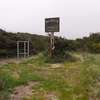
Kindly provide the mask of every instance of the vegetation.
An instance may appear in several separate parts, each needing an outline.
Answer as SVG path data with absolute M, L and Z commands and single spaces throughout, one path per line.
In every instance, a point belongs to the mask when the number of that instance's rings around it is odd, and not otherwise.
M 48 40 L 46 36 L 36 35 L 31 34 L 27 33 L 23 33 L 25 34 L 18 32 L 19 33 L 15 33 L 7 32 L 1 29 L 0 32 L 0 58 L 3 57 L 3 58 L 6 57 L 11 57 L 16 56 L 17 48 L 17 43 L 16 45 L 17 41 L 25 41 L 29 40 L 30 44 L 30 55 L 37 54 L 37 53 L 43 51 L 47 46 L 48 48 L 47 44 L 48 46 L 48 42 L 45 41 L 49 41 Z M 23 47 L 21 46 L 22 51 L 23 49 Z
M 5 64 L 0 65 L 0 100 L 11 100 L 11 95 L 18 95 L 20 91 L 19 92 L 15 92 L 15 88 L 18 87 L 22 89 L 23 85 L 25 89 L 25 86 L 29 87 L 28 90 L 29 92 L 31 88 L 31 95 L 26 96 L 23 92 L 22 98 L 20 99 L 25 100 L 100 100 L 100 60 L 99 62 L 100 56 L 100 33 L 93 33 L 88 37 L 83 37 L 83 39 L 70 40 L 63 38 L 59 37 L 55 37 L 55 47 L 54 54 L 53 58 L 51 58 L 47 55 L 49 43 L 49 37 L 47 36 L 36 35 L 27 33 L 15 33 L 7 32 L 1 29 L 0 30 L 0 58 L 11 57 L 15 57 L 16 53 L 16 41 L 27 40 L 31 41 L 30 42 L 30 53 L 31 57 L 24 59 L 18 63 L 13 62 Z M 33 87 L 28 86 L 30 81 L 32 86 Z M 34 56 L 31 56 L 35 54 L 38 54 Z M 20 48 L 23 49 L 23 47 Z
M 0 30 L 0 58 L 16 56 L 16 43 L 17 41 L 26 40 L 24 41 L 29 40 L 30 42 L 30 55 L 37 54 L 43 51 L 44 53 L 44 51 L 48 51 L 49 43 L 49 37 L 47 36 L 36 35 L 27 33 L 19 33 L 21 32 L 15 33 L 7 32 L 1 29 Z M 63 38 L 59 37 L 55 37 L 55 55 L 65 55 L 65 52 L 68 51 L 78 51 L 82 52 L 82 51 L 94 53 L 100 53 L 100 33 L 92 33 L 89 37 L 85 37 L 82 39 L 70 40 Z M 23 47 L 20 48 L 23 49 Z
M 30 81 L 36 82 L 39 83 L 32 86 L 33 94 L 30 96 L 24 96 L 22 100 L 55 100 L 53 99 L 60 100 L 92 100 L 99 100 L 100 98 L 100 74 L 100 63 L 99 58 L 100 60 L 100 54 L 79 53 L 78 53 L 76 53 L 72 52 L 71 54 L 76 58 L 79 60 L 73 61 L 68 60 L 61 63 L 59 63 L 51 64 L 46 62 L 45 57 L 43 54 L 39 54 L 38 56 L 33 57 L 23 60 L 20 64 L 12 63 L 1 65 L 0 66 L 0 100 L 9 100 L 10 98 L 10 94 L 15 90 L 13 90 L 16 86 L 25 85 Z

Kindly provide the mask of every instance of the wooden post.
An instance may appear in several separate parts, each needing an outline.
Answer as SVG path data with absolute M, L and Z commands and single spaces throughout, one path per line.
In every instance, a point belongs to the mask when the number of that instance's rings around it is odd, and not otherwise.
M 26 56 L 26 42 L 22 42 L 24 43 L 24 59 Z
M 19 42 L 17 42 L 17 58 L 19 58 Z
M 54 32 L 51 32 L 50 37 L 50 57 L 53 57 L 54 53 L 55 46 L 54 45 Z
M 28 58 L 29 56 L 29 40 L 28 42 Z

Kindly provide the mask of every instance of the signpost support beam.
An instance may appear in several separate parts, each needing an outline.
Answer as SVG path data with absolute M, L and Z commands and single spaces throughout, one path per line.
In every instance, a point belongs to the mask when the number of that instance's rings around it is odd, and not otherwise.
M 54 42 L 54 32 L 51 32 L 50 37 L 50 56 L 53 57 L 55 47 Z

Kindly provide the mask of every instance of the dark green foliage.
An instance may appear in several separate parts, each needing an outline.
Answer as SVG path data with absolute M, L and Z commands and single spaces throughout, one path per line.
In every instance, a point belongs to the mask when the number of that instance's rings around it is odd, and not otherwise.
M 48 43 L 47 40 L 48 42 L 48 37 L 44 36 L 31 34 L 27 33 L 18 33 L 20 32 L 16 33 L 6 32 L 7 31 L 0 30 L 0 58 L 3 57 L 11 57 L 16 56 L 17 48 L 17 43 L 16 45 L 17 41 L 25 41 L 29 40 L 30 44 L 30 53 L 31 55 L 36 54 L 39 52 L 44 51 L 44 48 L 45 50 L 48 46 L 47 47 Z M 20 48 L 23 49 L 23 47 Z
M 50 40 L 48 36 L 34 35 L 36 34 L 22 33 L 18 32 L 18 33 L 7 32 L 1 29 L 0 30 L 0 58 L 3 57 L 3 58 L 6 57 L 12 57 L 16 56 L 17 49 L 16 45 L 17 41 L 25 41 L 29 40 L 30 44 L 30 55 L 36 54 L 40 52 L 47 51 L 49 51 L 49 46 Z M 55 37 L 55 46 L 54 55 L 59 56 L 64 56 L 66 51 L 82 51 L 96 53 L 100 53 L 100 33 L 92 33 L 89 37 L 85 37 L 82 39 L 70 40 L 63 38 L 59 37 Z M 22 48 L 23 50 L 23 47 Z
M 67 52 L 64 52 L 60 53 L 62 52 L 54 54 L 52 57 L 49 55 L 48 56 L 48 52 L 44 52 L 42 56 L 41 55 L 42 58 L 41 59 L 46 63 L 62 63 L 66 61 L 73 62 L 77 61 L 78 59 L 74 56 L 71 54 Z M 59 52 L 58 50 L 57 52 Z M 41 63 L 41 65 L 42 65 L 42 64 Z

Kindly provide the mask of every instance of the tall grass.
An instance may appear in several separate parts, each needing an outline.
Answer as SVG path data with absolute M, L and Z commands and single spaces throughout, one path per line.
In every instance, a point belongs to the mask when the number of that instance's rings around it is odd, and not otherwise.
M 45 98 L 44 94 L 53 93 L 54 93 L 59 100 L 88 100 L 91 98 L 93 98 L 93 100 L 100 99 L 100 84 L 99 86 L 100 78 L 100 63 L 99 58 L 100 60 L 100 55 L 88 54 L 83 54 L 78 53 L 72 55 L 76 55 L 75 58 L 79 57 L 78 60 L 75 61 L 66 59 L 67 60 L 61 63 L 57 63 L 53 64 L 48 61 L 48 59 L 51 60 L 46 56 L 40 53 L 38 56 L 34 57 L 32 57 L 23 62 L 22 62 L 19 64 L 12 63 L 10 64 L 2 65 L 2 67 L 0 67 L 0 100 L 8 100 L 9 98 L 9 93 L 10 95 L 14 88 L 14 87 L 27 84 L 27 82 L 32 81 L 37 81 L 40 83 L 34 86 L 33 85 L 33 90 L 36 91 L 36 95 L 34 95 L 31 97 L 29 97 L 33 99 L 31 100 L 45 100 Z M 61 67 L 57 68 L 54 68 L 53 70 L 52 66 L 54 65 L 57 64 Z M 83 58 L 82 59 L 82 60 L 79 59 Z

